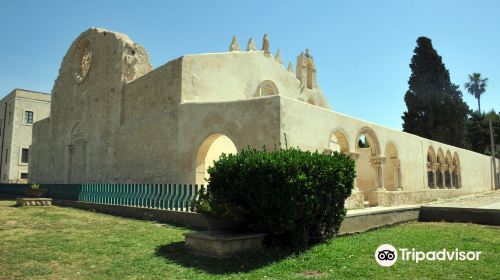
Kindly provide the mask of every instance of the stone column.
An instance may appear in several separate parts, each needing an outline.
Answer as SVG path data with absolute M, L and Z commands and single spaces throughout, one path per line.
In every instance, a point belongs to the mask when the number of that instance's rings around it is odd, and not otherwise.
M 433 175 L 433 179 L 434 187 L 432 188 L 438 188 L 437 179 L 437 172 L 439 172 L 439 165 L 437 163 L 433 163 L 431 167 Z
M 377 176 L 377 182 L 378 184 L 377 189 L 378 187 L 377 191 L 385 191 L 384 182 L 383 170 L 382 165 L 386 159 L 383 157 L 372 156 L 372 157 L 370 160 L 372 167 L 375 168 Z
M 394 181 L 395 187 L 397 191 L 402 191 L 402 188 L 400 180 L 401 176 L 400 171 L 400 160 L 398 159 L 392 159 L 393 168 L 394 176 Z
M 454 173 L 454 168 L 455 168 L 454 166 L 450 166 L 449 169 L 449 171 L 448 171 L 450 175 L 450 188 L 455 188 L 454 183 L 453 175 Z
M 441 168 L 440 172 L 441 170 L 442 178 L 442 188 L 447 188 L 446 183 L 446 179 L 445 172 L 448 166 L 446 164 L 442 164 Z

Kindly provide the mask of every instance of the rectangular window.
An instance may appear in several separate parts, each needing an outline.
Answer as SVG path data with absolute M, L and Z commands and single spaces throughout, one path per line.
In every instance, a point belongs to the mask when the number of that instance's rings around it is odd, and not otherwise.
M 9 151 L 8 147 L 6 150 L 5 159 L 5 163 L 9 162 L 8 161 Z
M 25 148 L 22 148 L 21 158 L 21 162 L 24 163 L 28 163 L 29 157 L 29 149 Z
M 34 114 L 33 111 L 25 111 L 24 114 L 24 123 L 27 124 L 33 124 L 33 118 Z
M 26 180 L 28 179 L 28 173 L 21 173 L 21 179 Z

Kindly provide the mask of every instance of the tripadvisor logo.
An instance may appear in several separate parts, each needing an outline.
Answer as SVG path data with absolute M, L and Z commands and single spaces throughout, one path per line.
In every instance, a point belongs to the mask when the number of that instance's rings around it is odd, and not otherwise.
M 378 247 L 375 252 L 375 259 L 378 264 L 382 266 L 387 267 L 394 265 L 398 259 L 398 258 L 403 261 L 413 261 L 416 263 L 423 261 L 475 261 L 479 260 L 481 252 L 479 251 L 461 251 L 457 248 L 451 250 L 444 249 L 437 251 L 430 251 L 426 252 L 417 250 L 414 248 L 410 249 L 406 248 L 401 248 L 397 249 L 393 246 L 389 244 L 383 244 Z

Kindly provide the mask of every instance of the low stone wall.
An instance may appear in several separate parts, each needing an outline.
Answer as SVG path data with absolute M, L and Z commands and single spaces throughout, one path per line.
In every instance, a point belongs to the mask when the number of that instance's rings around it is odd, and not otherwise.
M 203 231 L 201 232 L 193 232 L 185 233 L 185 246 L 194 253 L 211 257 L 220 258 L 225 258 L 244 251 L 263 249 L 263 241 L 267 234 L 257 233 L 239 233 L 215 231 Z
M 235 224 L 231 221 L 214 215 L 175 211 L 125 206 L 97 204 L 75 201 L 57 200 L 53 200 L 53 204 L 59 206 L 63 206 L 95 211 L 108 214 L 125 217 L 150 220 L 198 229 L 211 230 L 232 230 L 236 229 Z M 348 214 L 343 222 L 339 231 L 339 235 L 349 234 L 366 231 L 371 229 L 418 219 L 419 206 L 394 209 L 373 211 L 360 213 L 354 213 Z
M 488 225 L 500 226 L 500 210 L 498 209 L 465 208 L 457 207 L 450 207 L 428 206 L 422 206 L 419 215 L 419 221 L 426 222 L 438 222 L 443 221 L 450 222 L 473 223 Z
M 419 204 L 432 201 L 439 199 L 444 199 L 473 193 L 469 190 L 463 189 L 428 189 L 430 190 L 414 191 L 392 191 L 374 192 L 378 197 L 378 205 L 383 206 L 393 206 L 402 205 Z
M 204 214 L 166 210 L 137 207 L 90 203 L 77 201 L 59 200 L 53 200 L 53 204 L 59 206 L 72 207 L 87 210 L 91 210 L 112 215 L 133 218 L 158 221 L 164 223 L 168 223 L 173 225 L 182 226 L 200 229 L 215 230 L 230 230 L 235 228 L 235 224 L 230 221 L 214 215 L 208 214 Z
M 413 206 L 411 207 L 404 207 L 396 209 L 379 210 L 360 213 L 354 213 L 348 214 L 341 225 L 338 235 L 358 233 L 377 228 L 400 223 L 417 220 L 419 215 L 420 206 Z

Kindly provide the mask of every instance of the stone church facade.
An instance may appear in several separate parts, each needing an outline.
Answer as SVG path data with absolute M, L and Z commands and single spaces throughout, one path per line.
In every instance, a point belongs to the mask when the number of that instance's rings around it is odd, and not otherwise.
M 53 88 L 50 117 L 35 123 L 33 130 L 33 142 L 30 152 L 30 181 L 38 183 L 175 183 L 204 184 L 207 168 L 222 152 L 233 153 L 248 147 L 273 149 L 284 143 L 304 149 L 323 152 L 338 151 L 348 154 L 355 159 L 357 172 L 356 187 L 348 202 L 350 209 L 367 205 L 392 205 L 420 202 L 437 198 L 491 190 L 493 186 L 493 174 L 490 157 L 384 127 L 334 112 L 317 84 L 315 63 L 308 51 L 298 56 L 296 70 L 290 63 L 287 70 L 282 64 L 279 52 L 275 55 L 270 53 L 267 35 L 263 40 L 262 49 L 257 50 L 252 39 L 248 42 L 246 50 L 241 50 L 235 37 L 228 52 L 193 55 L 185 55 L 153 70 L 145 48 L 135 43 L 126 35 L 102 29 L 92 28 L 82 33 L 73 43 L 64 57 Z M 362 148 L 357 144 L 363 138 L 370 147 Z

